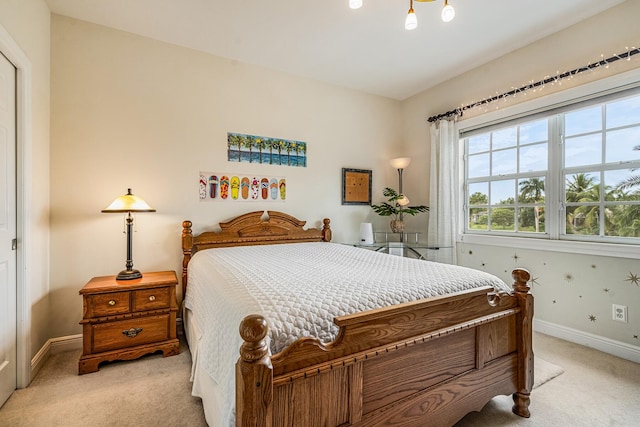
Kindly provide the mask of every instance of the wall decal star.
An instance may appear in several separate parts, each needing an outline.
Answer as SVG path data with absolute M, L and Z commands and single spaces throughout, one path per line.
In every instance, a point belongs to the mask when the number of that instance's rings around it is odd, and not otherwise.
M 628 278 L 624 280 L 627 281 L 628 281 L 632 284 L 635 284 L 636 286 L 640 286 L 640 278 L 638 274 L 635 274 L 630 272 Z
M 589 315 L 588 317 L 591 322 L 596 322 L 597 319 L 595 315 Z

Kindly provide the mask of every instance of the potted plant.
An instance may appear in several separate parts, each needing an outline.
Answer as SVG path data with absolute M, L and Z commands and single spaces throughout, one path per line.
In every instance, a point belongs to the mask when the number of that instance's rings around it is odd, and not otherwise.
M 395 233 L 401 233 L 404 229 L 403 215 L 405 214 L 413 216 L 421 212 L 429 212 L 429 207 L 423 205 L 415 206 L 409 206 L 409 199 L 403 194 L 401 194 L 388 187 L 384 189 L 383 194 L 389 200 L 380 204 L 371 206 L 374 211 L 381 216 L 394 216 L 390 223 L 391 230 Z

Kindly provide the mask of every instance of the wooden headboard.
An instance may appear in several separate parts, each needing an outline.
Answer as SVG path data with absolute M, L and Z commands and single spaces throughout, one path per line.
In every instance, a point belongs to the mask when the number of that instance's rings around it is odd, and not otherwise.
M 217 247 L 222 247 L 286 243 L 331 241 L 330 219 L 324 218 L 322 231 L 314 228 L 304 230 L 306 222 L 284 213 L 276 211 L 267 211 L 268 219 L 263 221 L 264 211 L 257 211 L 244 214 L 229 221 L 219 223 L 220 232 L 207 231 L 195 236 L 192 233 L 192 222 L 187 220 L 182 223 L 183 228 L 182 235 L 183 264 L 182 275 L 182 294 L 184 298 L 187 284 L 187 266 L 192 256 L 199 250 Z

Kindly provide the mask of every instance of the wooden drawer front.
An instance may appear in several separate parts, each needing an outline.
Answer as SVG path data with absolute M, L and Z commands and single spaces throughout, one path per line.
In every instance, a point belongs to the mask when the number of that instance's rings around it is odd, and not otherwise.
M 165 308 L 170 307 L 170 290 L 168 287 L 158 288 L 133 291 L 133 311 L 141 311 Z
M 92 325 L 92 353 L 96 353 L 163 341 L 169 339 L 169 320 L 170 314 L 162 315 L 152 316 Z M 127 334 L 123 333 L 125 330 Z
M 85 300 L 87 311 L 84 318 L 108 316 L 112 315 L 129 313 L 130 309 L 130 292 L 114 292 L 109 293 L 90 295 L 85 297 Z

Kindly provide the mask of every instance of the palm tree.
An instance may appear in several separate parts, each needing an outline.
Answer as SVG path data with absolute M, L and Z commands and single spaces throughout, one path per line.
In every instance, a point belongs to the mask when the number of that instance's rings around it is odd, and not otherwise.
M 633 175 L 619 183 L 616 188 L 622 190 L 624 190 L 635 187 L 640 187 L 640 175 Z M 640 152 L 640 145 L 633 146 L 633 150 L 639 150 Z M 633 172 L 637 169 L 632 169 Z
M 526 200 L 531 201 L 534 203 L 537 203 L 544 200 L 544 179 L 536 178 L 530 178 L 530 179 L 519 182 L 521 196 Z M 539 206 L 535 205 L 534 208 L 535 232 L 539 232 L 539 223 L 540 219 Z
M 296 149 L 297 143 L 294 141 L 288 141 L 287 147 L 287 155 L 288 159 L 287 162 L 288 166 L 291 166 L 291 157 L 290 155 L 293 150 L 297 151 Z
M 238 155 L 238 161 L 240 161 L 240 146 L 239 137 L 237 134 L 233 134 L 229 133 L 228 136 L 228 147 L 229 151 L 231 151 L 233 147 L 237 147 Z M 230 157 L 229 160 L 231 160 Z
M 267 144 L 267 141 L 268 140 L 257 137 L 259 138 L 256 138 L 255 143 L 256 146 L 259 150 L 260 155 L 260 159 L 259 163 L 262 163 L 262 153 Z
M 306 155 L 305 157 L 306 149 L 306 144 L 304 143 L 299 143 L 297 146 L 297 152 L 301 155 L 303 156 L 303 162 L 302 166 L 306 166 Z
M 581 173 L 572 175 L 572 181 L 567 183 L 566 192 L 566 202 L 576 202 L 580 199 L 582 194 L 588 191 L 594 184 L 595 177 L 589 175 L 584 173 Z

